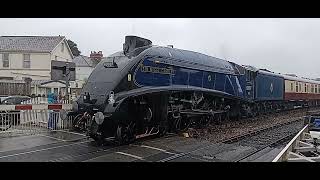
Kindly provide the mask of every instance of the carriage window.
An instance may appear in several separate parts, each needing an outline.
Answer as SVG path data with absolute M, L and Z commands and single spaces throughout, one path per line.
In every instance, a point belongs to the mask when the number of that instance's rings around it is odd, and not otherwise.
M 305 92 L 307 92 L 307 85 L 305 83 Z
M 299 83 L 299 92 L 301 92 L 301 83 Z
M 296 82 L 296 92 L 298 92 L 298 82 Z

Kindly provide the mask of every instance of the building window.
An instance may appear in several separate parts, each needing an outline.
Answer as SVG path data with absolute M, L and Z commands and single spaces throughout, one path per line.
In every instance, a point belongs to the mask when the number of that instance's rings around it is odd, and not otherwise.
M 58 92 L 58 88 L 54 88 L 54 94 L 56 94 L 57 96 Z
M 296 82 L 296 92 L 298 92 L 298 82 Z
M 311 85 L 311 93 L 315 92 L 314 91 L 314 85 Z
M 61 48 L 61 52 L 64 52 L 64 43 L 60 44 L 62 45 Z
M 30 54 L 23 54 L 23 68 L 30 68 Z
M 315 87 L 315 93 L 318 93 L 318 88 L 316 84 Z
M 13 80 L 15 78 L 11 77 L 0 77 L 0 80 Z
M 293 83 L 291 83 L 291 91 L 293 91 Z
M 3 58 L 2 56 L 3 62 L 3 67 L 9 67 L 9 55 L 10 54 L 7 53 L 3 54 Z

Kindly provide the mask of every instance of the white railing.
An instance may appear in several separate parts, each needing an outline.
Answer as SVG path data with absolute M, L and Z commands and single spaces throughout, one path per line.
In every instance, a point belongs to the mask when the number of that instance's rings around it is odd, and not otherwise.
M 31 100 L 24 101 L 20 104 L 48 104 L 48 98 L 46 97 L 37 97 L 33 98 L 29 99 Z M 57 103 L 64 104 L 70 104 L 73 102 L 69 100 L 58 100 Z
M 309 125 L 306 125 L 287 145 L 277 156 L 272 162 L 320 162 L 320 145 L 319 147 L 320 142 L 319 138 L 314 137 L 313 134 L 314 133 L 318 134 L 319 132 L 309 129 Z
M 290 153 L 290 152 L 294 151 L 295 148 L 302 139 L 304 139 L 305 133 L 308 132 L 308 125 L 307 125 L 292 139 L 286 146 L 276 157 L 272 162 L 279 162 L 288 161 Z
M 73 116 L 66 116 L 66 112 L 71 108 L 53 110 L 49 109 L 41 109 L 37 108 L 30 110 L 4 110 L 9 108 L 4 105 L 0 105 L 0 137 L 4 137 L 12 135 L 23 135 L 36 134 L 44 132 L 59 130 L 68 130 L 72 128 Z M 69 106 L 64 107 L 71 107 L 71 105 L 67 105 Z M 39 105 L 34 106 L 40 106 Z

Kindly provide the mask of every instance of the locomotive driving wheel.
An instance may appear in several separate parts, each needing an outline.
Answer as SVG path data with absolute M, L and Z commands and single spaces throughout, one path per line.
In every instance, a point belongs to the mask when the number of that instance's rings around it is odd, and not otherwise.
M 200 127 L 207 127 L 210 123 L 213 118 L 213 116 L 202 116 L 200 119 Z
M 174 118 L 174 122 L 173 123 L 175 131 L 183 131 L 187 130 L 188 126 L 189 127 L 191 123 L 191 118 L 184 117 L 184 118 L 181 116 L 177 118 Z
M 73 122 L 73 130 L 80 132 L 85 131 L 86 129 L 87 123 L 90 118 L 90 116 L 86 113 L 82 114 L 78 114 L 75 118 Z
M 116 132 L 116 136 L 115 136 L 117 141 L 118 141 L 119 144 L 127 144 L 133 142 L 135 139 L 134 130 L 134 126 L 135 126 L 132 122 L 128 125 L 118 125 Z

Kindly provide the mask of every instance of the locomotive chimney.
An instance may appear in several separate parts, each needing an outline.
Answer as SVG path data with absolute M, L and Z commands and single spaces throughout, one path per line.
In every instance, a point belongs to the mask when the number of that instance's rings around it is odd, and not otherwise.
M 149 46 L 153 45 L 152 44 L 152 41 L 151 41 L 147 39 L 135 36 L 126 36 L 125 39 L 125 43 L 123 45 L 123 51 L 125 55 L 127 55 L 135 50 L 135 49 L 144 47 Z

